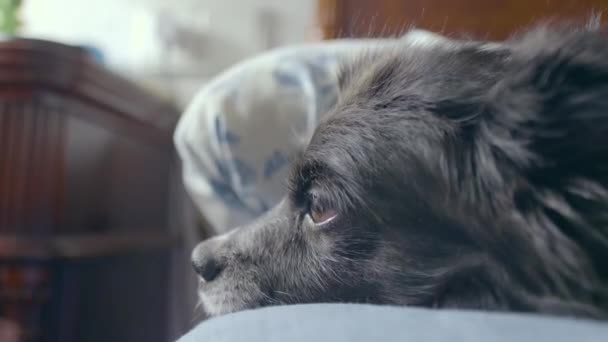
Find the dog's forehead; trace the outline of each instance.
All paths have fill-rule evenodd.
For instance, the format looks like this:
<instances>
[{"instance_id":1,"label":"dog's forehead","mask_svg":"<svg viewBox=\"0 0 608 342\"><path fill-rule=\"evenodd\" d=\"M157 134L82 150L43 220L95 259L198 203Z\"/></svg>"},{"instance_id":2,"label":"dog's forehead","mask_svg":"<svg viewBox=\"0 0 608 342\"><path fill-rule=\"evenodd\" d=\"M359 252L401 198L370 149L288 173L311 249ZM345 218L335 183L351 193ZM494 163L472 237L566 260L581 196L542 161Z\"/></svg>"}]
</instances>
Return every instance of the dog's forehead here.
<instances>
[{"instance_id":1,"label":"dog's forehead","mask_svg":"<svg viewBox=\"0 0 608 342\"><path fill-rule=\"evenodd\" d=\"M491 49L486 44L453 41L444 38L415 36L393 45L374 48L362 54L355 60L345 65L340 75L341 87L338 101L332 110L325 114L316 129L303 157L328 163L346 172L355 172L362 161L372 161L380 155L393 152L397 146L401 151L416 150L422 143L419 138L432 139L441 134L442 124L432 113L436 104L441 101L466 98L469 94L486 92L500 75L506 54L500 49Z\"/></svg>"},{"instance_id":2,"label":"dog's forehead","mask_svg":"<svg viewBox=\"0 0 608 342\"><path fill-rule=\"evenodd\" d=\"M340 89L338 105L367 102L376 102L384 98L400 96L404 94L417 95L430 101L447 96L457 96L460 90L484 82L498 74L510 54L508 47L497 43L455 40L424 31L412 31L401 39L389 44L381 44L364 51L343 64L338 76Z\"/></svg>"},{"instance_id":3,"label":"dog's forehead","mask_svg":"<svg viewBox=\"0 0 608 342\"><path fill-rule=\"evenodd\" d=\"M377 102L392 97L407 95L418 95L430 103L440 98L451 97L457 97L460 90L475 86L480 82L486 82L500 70L500 65L504 55L498 52L482 50L476 47L464 45L460 48L452 48L448 49L441 47L408 49L407 46L395 48L384 51L376 50L345 66L340 75L342 82L338 105L367 102Z\"/></svg>"}]
</instances>

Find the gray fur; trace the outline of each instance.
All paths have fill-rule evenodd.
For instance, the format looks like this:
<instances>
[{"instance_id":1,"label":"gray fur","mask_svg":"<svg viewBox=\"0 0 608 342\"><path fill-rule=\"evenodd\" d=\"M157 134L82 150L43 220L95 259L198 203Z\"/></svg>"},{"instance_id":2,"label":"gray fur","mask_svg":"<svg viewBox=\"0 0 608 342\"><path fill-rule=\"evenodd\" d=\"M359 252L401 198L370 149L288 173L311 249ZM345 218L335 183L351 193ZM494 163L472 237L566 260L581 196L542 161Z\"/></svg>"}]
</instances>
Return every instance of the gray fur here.
<instances>
[{"instance_id":1,"label":"gray fur","mask_svg":"<svg viewBox=\"0 0 608 342\"><path fill-rule=\"evenodd\" d=\"M204 309L212 316L267 305L332 301L537 312L604 318L608 308L608 39L599 31L561 27L541 27L498 46L469 42L453 42L416 48L405 41L400 46L375 49L343 68L339 103L323 119L300 159L293 165L288 196L276 208L252 224L200 244L193 252L194 267L208 278L199 290ZM338 217L324 226L316 226L307 213L311 205L337 211Z\"/></svg>"}]
</instances>

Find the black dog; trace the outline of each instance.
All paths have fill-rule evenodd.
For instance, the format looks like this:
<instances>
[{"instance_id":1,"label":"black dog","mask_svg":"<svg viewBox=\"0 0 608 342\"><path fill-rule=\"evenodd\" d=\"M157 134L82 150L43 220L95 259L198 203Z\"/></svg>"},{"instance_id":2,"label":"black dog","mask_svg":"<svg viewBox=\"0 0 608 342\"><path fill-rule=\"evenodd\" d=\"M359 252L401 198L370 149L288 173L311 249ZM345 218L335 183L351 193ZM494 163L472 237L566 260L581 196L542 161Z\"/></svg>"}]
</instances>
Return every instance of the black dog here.
<instances>
[{"instance_id":1,"label":"black dog","mask_svg":"<svg viewBox=\"0 0 608 342\"><path fill-rule=\"evenodd\" d=\"M335 108L323 118L305 151L293 166L289 194L275 209L250 225L200 244L193 253L193 262L201 278L200 298L210 316L267 305L314 302L362 302L446 308L466 308L537 312L603 318L608 312L608 41L602 33L588 29L541 27L497 47L473 42L454 42L415 47L404 43L374 49L345 68L340 80L341 96Z\"/></svg>"}]
</instances>

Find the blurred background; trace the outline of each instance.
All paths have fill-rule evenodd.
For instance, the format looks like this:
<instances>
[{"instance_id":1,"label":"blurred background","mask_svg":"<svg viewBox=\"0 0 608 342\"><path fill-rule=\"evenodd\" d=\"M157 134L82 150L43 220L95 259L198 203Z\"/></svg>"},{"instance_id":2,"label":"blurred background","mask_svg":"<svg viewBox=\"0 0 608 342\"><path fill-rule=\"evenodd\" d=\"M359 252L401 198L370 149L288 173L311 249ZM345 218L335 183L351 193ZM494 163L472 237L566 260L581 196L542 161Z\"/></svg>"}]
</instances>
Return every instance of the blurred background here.
<instances>
[{"instance_id":1,"label":"blurred background","mask_svg":"<svg viewBox=\"0 0 608 342\"><path fill-rule=\"evenodd\" d=\"M194 209L184 192L171 138L177 119L191 98L208 80L237 62L276 47L328 39L396 36L411 27L424 28L451 36L498 40L541 19L568 19L583 21L607 9L608 0L132 0L0 0L0 235L0 342L29 341L166 341L176 338L195 323L195 281L188 262L192 244L206 235L205 221Z\"/></svg>"}]
</instances>

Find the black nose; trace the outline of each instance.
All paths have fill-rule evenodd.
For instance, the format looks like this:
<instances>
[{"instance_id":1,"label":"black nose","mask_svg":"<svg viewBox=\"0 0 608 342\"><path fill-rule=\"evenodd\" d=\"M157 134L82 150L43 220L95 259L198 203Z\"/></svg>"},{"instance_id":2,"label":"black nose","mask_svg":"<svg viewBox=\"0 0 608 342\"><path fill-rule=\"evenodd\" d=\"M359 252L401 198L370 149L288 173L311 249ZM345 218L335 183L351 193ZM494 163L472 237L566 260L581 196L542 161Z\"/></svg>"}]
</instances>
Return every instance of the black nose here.
<instances>
[{"instance_id":1,"label":"black nose","mask_svg":"<svg viewBox=\"0 0 608 342\"><path fill-rule=\"evenodd\" d=\"M199 262L193 261L193 266L196 272L204 281L209 282L213 280L218 276L222 269L217 261L213 258L207 258Z\"/></svg>"},{"instance_id":2,"label":"black nose","mask_svg":"<svg viewBox=\"0 0 608 342\"><path fill-rule=\"evenodd\" d=\"M219 243L218 239L210 239L199 244L194 250L192 254L192 264L197 274L206 282L213 281L221 272L223 268L218 259L218 250L221 244Z\"/></svg>"}]
</instances>

